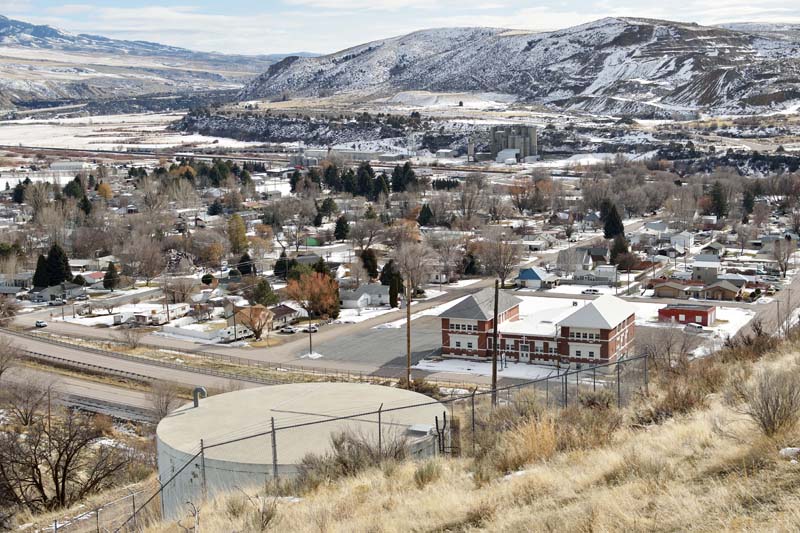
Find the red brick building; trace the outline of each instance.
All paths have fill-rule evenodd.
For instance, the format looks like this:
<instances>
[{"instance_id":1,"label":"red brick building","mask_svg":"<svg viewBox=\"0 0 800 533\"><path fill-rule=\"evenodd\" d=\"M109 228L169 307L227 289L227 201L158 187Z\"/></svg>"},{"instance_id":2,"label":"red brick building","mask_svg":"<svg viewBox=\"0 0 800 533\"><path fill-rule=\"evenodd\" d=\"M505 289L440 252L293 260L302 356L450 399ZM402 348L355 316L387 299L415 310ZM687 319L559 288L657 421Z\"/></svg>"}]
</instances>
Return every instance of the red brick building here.
<instances>
[{"instance_id":1,"label":"red brick building","mask_svg":"<svg viewBox=\"0 0 800 533\"><path fill-rule=\"evenodd\" d=\"M670 304L658 310L659 321L668 322L675 322L683 324L700 324L704 326L712 326L716 320L716 307L712 305L684 304Z\"/></svg>"},{"instance_id":2,"label":"red brick building","mask_svg":"<svg viewBox=\"0 0 800 533\"><path fill-rule=\"evenodd\" d=\"M635 335L635 309L631 304L613 296L602 296L592 301L576 301L540 311L533 309L526 315L519 312L523 300L501 291L498 303L499 320L498 337L498 352L513 360L521 362L552 363L556 361L595 364L611 361L628 354L632 348ZM493 350L493 289L486 289L463 300L440 315L442 331L442 355L451 357L485 359L491 358Z\"/></svg>"}]
</instances>

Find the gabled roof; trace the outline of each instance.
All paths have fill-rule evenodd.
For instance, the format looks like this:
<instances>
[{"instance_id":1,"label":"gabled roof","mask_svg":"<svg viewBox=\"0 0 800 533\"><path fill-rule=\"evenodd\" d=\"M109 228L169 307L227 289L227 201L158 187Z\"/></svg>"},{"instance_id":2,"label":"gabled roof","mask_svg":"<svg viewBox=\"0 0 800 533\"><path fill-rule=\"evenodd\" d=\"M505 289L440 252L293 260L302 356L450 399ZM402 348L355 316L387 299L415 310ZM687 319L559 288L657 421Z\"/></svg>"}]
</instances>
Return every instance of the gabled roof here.
<instances>
[{"instance_id":1,"label":"gabled roof","mask_svg":"<svg viewBox=\"0 0 800 533\"><path fill-rule=\"evenodd\" d=\"M443 318L481 320L489 320L493 318L494 310L494 289L490 288L486 288L479 292L471 295L452 307L443 312L439 317ZM498 313L502 313L520 304L520 299L500 290L498 298Z\"/></svg>"},{"instance_id":2,"label":"gabled roof","mask_svg":"<svg viewBox=\"0 0 800 533\"><path fill-rule=\"evenodd\" d=\"M578 309L559 323L560 326L600 329L612 329L635 313L635 307L631 304L619 298L609 295L603 295Z\"/></svg>"},{"instance_id":3,"label":"gabled roof","mask_svg":"<svg viewBox=\"0 0 800 533\"><path fill-rule=\"evenodd\" d=\"M740 288L736 286L730 282L725 280L720 280L706 287L705 290L709 290L719 288L730 291L736 293L740 292Z\"/></svg>"},{"instance_id":4,"label":"gabled roof","mask_svg":"<svg viewBox=\"0 0 800 533\"><path fill-rule=\"evenodd\" d=\"M557 275L548 272L538 267L533 267L529 268L521 269L517 279L521 280L532 281L545 281L550 280L557 279Z\"/></svg>"}]
</instances>

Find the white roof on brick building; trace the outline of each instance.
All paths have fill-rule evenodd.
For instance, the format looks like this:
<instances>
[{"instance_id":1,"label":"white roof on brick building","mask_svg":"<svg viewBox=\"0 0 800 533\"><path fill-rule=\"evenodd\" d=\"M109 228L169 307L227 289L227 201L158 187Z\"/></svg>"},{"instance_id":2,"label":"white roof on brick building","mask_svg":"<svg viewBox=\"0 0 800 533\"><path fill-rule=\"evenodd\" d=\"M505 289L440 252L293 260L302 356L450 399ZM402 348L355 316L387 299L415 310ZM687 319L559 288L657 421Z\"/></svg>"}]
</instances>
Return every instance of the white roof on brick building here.
<instances>
[{"instance_id":1,"label":"white roof on brick building","mask_svg":"<svg viewBox=\"0 0 800 533\"><path fill-rule=\"evenodd\" d=\"M560 326L583 328L604 329L612 329L632 315L635 315L636 307L632 304L611 295L603 295L589 303L578 308L578 310L559 322Z\"/></svg>"}]
</instances>

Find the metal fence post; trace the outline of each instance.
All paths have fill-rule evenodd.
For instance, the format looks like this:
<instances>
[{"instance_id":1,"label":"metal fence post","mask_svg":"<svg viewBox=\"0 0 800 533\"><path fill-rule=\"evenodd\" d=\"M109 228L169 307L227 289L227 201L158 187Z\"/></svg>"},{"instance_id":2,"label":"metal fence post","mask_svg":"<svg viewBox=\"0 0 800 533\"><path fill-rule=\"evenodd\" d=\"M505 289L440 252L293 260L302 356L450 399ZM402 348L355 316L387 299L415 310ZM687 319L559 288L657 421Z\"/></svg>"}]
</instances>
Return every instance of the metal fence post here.
<instances>
[{"instance_id":1,"label":"metal fence post","mask_svg":"<svg viewBox=\"0 0 800 533\"><path fill-rule=\"evenodd\" d=\"M593 366L592 371L593 369L593 392L596 392L596 366Z\"/></svg>"},{"instance_id":2,"label":"metal fence post","mask_svg":"<svg viewBox=\"0 0 800 533\"><path fill-rule=\"evenodd\" d=\"M201 475L202 491L203 497L205 500L207 493L206 475L205 460L204 442L201 438L200 443L200 448L201 470Z\"/></svg>"},{"instance_id":3,"label":"metal fence post","mask_svg":"<svg viewBox=\"0 0 800 533\"><path fill-rule=\"evenodd\" d=\"M53 527L54 533L57 533L58 531L58 521L56 518L54 521L54 525Z\"/></svg>"},{"instance_id":4,"label":"metal fence post","mask_svg":"<svg viewBox=\"0 0 800 533\"><path fill-rule=\"evenodd\" d=\"M471 424L472 444L472 448L473 456L475 453L475 432L476 428L475 419L475 394L477 389L473 389L471 396Z\"/></svg>"},{"instance_id":5,"label":"metal fence post","mask_svg":"<svg viewBox=\"0 0 800 533\"><path fill-rule=\"evenodd\" d=\"M272 452L273 476L273 480L277 481L278 477L277 451L277 444L274 417L271 417L271 430Z\"/></svg>"},{"instance_id":6,"label":"metal fence post","mask_svg":"<svg viewBox=\"0 0 800 533\"><path fill-rule=\"evenodd\" d=\"M621 408L621 368L620 363L618 360L616 364L617 376L617 400L618 408Z\"/></svg>"},{"instance_id":7,"label":"metal fence post","mask_svg":"<svg viewBox=\"0 0 800 533\"><path fill-rule=\"evenodd\" d=\"M378 448L379 456L382 456L382 409L384 404L382 403L378 410Z\"/></svg>"},{"instance_id":8,"label":"metal fence post","mask_svg":"<svg viewBox=\"0 0 800 533\"><path fill-rule=\"evenodd\" d=\"M648 358L649 357L645 356L644 361L644 376L645 394L649 396L648 368Z\"/></svg>"},{"instance_id":9,"label":"metal fence post","mask_svg":"<svg viewBox=\"0 0 800 533\"><path fill-rule=\"evenodd\" d=\"M100 508L97 508L95 512L96 518L96 533L100 533L100 524L99 526L100 520L99 521L100 513Z\"/></svg>"},{"instance_id":10,"label":"metal fence post","mask_svg":"<svg viewBox=\"0 0 800 533\"><path fill-rule=\"evenodd\" d=\"M132 501L132 505L133 515L132 513L133 520L133 524L134 530L137 530L137 517L135 501L135 494L132 490L131 493ZM203 482L205 488L205 486L205 473L203 477Z\"/></svg>"}]
</instances>

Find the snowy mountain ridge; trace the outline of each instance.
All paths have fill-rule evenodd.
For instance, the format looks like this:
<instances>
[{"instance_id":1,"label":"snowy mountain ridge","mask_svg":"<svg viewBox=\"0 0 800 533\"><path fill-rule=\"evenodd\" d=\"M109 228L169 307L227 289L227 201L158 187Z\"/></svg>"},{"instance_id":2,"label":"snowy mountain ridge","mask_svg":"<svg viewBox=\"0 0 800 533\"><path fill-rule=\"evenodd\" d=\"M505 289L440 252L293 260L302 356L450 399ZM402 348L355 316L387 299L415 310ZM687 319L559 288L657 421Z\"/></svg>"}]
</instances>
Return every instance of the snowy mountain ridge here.
<instances>
[{"instance_id":1,"label":"snowy mountain ridge","mask_svg":"<svg viewBox=\"0 0 800 533\"><path fill-rule=\"evenodd\" d=\"M321 96L337 93L350 93L361 98L387 97L401 91L422 90L434 92L494 92L515 95L522 100L563 109L620 115L653 116L701 112L748 113L787 106L800 98L800 42L763 26L738 30L685 23L633 18L608 18L557 31L542 33L494 28L454 28L423 30L406 35L371 42L329 55L312 58L287 57L250 82L239 95L244 100L290 95Z\"/></svg>"}]
</instances>

